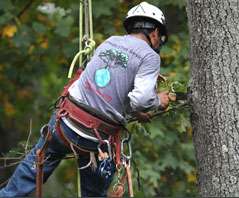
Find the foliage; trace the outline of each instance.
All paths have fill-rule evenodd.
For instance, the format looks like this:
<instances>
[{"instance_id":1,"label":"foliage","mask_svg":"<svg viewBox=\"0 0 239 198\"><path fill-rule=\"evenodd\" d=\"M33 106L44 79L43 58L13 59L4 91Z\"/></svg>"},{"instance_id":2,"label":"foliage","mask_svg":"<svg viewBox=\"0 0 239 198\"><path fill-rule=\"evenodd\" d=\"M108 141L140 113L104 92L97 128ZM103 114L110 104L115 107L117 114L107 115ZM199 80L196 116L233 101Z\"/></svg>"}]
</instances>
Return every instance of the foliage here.
<instances>
[{"instance_id":1,"label":"foliage","mask_svg":"<svg viewBox=\"0 0 239 198\"><path fill-rule=\"evenodd\" d=\"M29 130L29 118L33 119L33 131L34 137L38 137L40 127L47 122L51 113L48 108L55 100L68 82L67 73L72 59L78 50L78 36L79 32L78 21L79 2L71 0L66 1L54 0L32 1L31 5L24 10L29 1L0 0L0 49L1 53L0 72L0 111L1 115L0 128L6 130L15 123L14 130L19 135L17 140L26 140ZM187 108L153 118L153 124L132 123L128 126L133 134L132 141L135 160L140 169L141 183L141 190L137 190L136 179L136 172L133 173L135 196L196 196L194 151ZM161 74L166 77L167 81L160 84L158 90L165 90L186 92L187 84L189 77L188 45L185 4L183 0L172 0L168 1L158 0L149 0L148 2L160 7L165 14L169 28L169 42L161 49ZM109 36L113 34L119 35L125 33L122 24L128 10L132 6L141 2L141 0L129 1L93 0L94 39L98 45ZM57 170L58 178L63 185L64 191L60 192L59 196L72 196L76 191L75 162L64 161ZM174 105L179 102L170 104Z\"/></svg>"}]
</instances>

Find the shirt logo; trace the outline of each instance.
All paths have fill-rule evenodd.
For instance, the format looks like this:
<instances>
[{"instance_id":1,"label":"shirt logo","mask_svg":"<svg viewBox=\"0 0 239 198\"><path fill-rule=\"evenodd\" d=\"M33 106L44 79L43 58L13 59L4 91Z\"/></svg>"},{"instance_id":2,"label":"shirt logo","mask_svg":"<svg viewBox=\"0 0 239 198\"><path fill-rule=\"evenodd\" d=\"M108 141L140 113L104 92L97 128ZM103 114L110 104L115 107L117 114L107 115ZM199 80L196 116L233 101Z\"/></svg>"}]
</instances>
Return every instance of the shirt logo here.
<instances>
[{"instance_id":1,"label":"shirt logo","mask_svg":"<svg viewBox=\"0 0 239 198\"><path fill-rule=\"evenodd\" d=\"M95 79L96 85L100 87L104 87L109 84L109 83L111 79L109 69L110 68L114 69L120 66L120 67L127 68L128 59L128 55L125 54L120 51L114 50L104 50L100 52L99 57L103 60L106 65L105 64L104 68L98 69L95 73Z\"/></svg>"}]
</instances>

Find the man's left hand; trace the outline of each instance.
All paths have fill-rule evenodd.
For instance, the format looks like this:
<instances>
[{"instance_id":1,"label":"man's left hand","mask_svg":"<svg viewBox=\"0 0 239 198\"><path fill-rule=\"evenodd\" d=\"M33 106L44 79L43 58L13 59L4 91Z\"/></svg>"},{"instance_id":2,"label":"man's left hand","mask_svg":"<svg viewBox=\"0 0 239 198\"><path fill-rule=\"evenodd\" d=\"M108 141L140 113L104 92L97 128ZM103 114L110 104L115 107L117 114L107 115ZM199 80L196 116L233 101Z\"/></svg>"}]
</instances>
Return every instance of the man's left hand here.
<instances>
[{"instance_id":1,"label":"man's left hand","mask_svg":"<svg viewBox=\"0 0 239 198\"><path fill-rule=\"evenodd\" d=\"M152 119L150 117L147 113L139 112L137 116L138 121L142 123L152 123Z\"/></svg>"}]
</instances>

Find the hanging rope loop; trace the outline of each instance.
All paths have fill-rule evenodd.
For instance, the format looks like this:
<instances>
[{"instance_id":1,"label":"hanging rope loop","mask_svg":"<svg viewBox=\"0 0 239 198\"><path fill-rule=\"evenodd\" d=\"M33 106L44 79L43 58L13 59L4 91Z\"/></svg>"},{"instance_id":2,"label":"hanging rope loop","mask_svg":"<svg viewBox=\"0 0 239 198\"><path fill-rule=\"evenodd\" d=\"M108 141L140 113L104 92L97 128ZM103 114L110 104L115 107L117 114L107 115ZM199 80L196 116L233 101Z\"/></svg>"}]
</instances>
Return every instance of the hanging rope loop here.
<instances>
[{"instance_id":1,"label":"hanging rope loop","mask_svg":"<svg viewBox=\"0 0 239 198\"><path fill-rule=\"evenodd\" d=\"M79 56L83 55L87 55L93 52L95 48L96 43L95 42L94 40L90 39L88 39L89 44L84 47L84 50L82 50L76 54L71 64L68 75L68 78L71 78L72 77L72 73L76 62L79 57Z\"/></svg>"}]
</instances>

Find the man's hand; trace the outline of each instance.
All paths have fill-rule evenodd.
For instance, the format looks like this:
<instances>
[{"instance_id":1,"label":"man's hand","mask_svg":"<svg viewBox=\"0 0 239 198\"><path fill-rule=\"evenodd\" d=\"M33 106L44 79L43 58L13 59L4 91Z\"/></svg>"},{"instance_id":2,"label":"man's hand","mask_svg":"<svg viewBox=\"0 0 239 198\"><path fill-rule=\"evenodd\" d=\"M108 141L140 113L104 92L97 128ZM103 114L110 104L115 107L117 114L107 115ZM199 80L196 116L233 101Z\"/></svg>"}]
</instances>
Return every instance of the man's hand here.
<instances>
[{"instance_id":1,"label":"man's hand","mask_svg":"<svg viewBox=\"0 0 239 198\"><path fill-rule=\"evenodd\" d=\"M157 94L161 102L160 109L166 109L168 107L169 103L169 99L168 94L169 96L169 91L165 91Z\"/></svg>"},{"instance_id":2,"label":"man's hand","mask_svg":"<svg viewBox=\"0 0 239 198\"><path fill-rule=\"evenodd\" d=\"M137 117L138 121L144 123L148 123L146 122L152 123L152 119L150 117L147 113L139 112L136 117Z\"/></svg>"}]
</instances>

